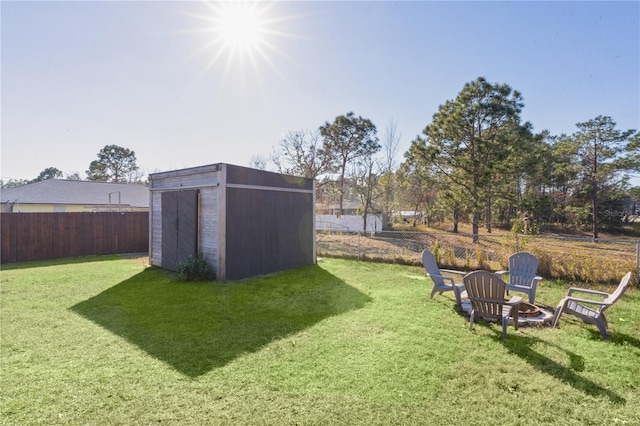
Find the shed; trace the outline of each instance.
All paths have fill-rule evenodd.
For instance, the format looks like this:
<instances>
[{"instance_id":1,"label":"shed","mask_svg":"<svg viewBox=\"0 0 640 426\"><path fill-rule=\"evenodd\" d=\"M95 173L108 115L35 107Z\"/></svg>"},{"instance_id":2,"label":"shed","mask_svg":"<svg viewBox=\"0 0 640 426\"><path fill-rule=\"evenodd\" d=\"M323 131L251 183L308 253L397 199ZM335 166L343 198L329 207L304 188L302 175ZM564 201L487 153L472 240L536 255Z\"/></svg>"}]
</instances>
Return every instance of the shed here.
<instances>
[{"instance_id":1,"label":"shed","mask_svg":"<svg viewBox=\"0 0 640 426\"><path fill-rule=\"evenodd\" d=\"M150 174L150 264L175 271L179 263L186 261L190 255L200 254L211 264L219 281L236 280L316 263L315 224L315 187L314 180L221 163Z\"/></svg>"}]
</instances>

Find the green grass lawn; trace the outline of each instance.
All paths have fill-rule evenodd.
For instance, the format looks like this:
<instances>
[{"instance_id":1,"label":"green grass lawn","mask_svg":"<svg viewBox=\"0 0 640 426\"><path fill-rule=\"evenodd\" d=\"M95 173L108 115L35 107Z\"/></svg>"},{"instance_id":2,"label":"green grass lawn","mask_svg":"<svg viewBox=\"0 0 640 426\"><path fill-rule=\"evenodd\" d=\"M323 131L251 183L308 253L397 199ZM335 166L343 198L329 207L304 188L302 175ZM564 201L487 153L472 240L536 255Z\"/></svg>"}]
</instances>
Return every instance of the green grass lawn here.
<instances>
[{"instance_id":1,"label":"green grass lawn","mask_svg":"<svg viewBox=\"0 0 640 426\"><path fill-rule=\"evenodd\" d=\"M640 292L632 288L609 312L610 340L601 339L596 328L564 315L559 329L522 327L502 340L500 327L480 322L470 331L467 318L457 312L451 292L428 299L432 285L421 268L324 258L315 266L234 283L183 283L162 270L147 267L146 258L103 257L4 266L1 277L0 423L5 424L272 424L534 424L640 424ZM555 307L567 285L544 281L537 294L538 303Z\"/></svg>"}]
</instances>

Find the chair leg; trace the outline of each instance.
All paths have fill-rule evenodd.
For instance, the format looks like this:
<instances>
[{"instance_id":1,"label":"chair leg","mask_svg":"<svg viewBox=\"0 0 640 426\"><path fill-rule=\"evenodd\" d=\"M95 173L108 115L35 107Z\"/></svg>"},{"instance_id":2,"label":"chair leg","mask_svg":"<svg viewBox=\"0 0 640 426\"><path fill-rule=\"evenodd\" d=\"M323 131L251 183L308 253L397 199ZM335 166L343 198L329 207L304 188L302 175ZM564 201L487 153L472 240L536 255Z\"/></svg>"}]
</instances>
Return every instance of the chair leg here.
<instances>
[{"instance_id":1,"label":"chair leg","mask_svg":"<svg viewBox=\"0 0 640 426\"><path fill-rule=\"evenodd\" d=\"M470 313L470 319L469 326L471 330L472 328L472 326L474 321L474 317L475 311L474 313L473 307Z\"/></svg>"},{"instance_id":2,"label":"chair leg","mask_svg":"<svg viewBox=\"0 0 640 426\"><path fill-rule=\"evenodd\" d=\"M608 324L605 316L603 312L602 314L601 312L600 317L602 320L605 327L606 328L608 328Z\"/></svg>"},{"instance_id":3,"label":"chair leg","mask_svg":"<svg viewBox=\"0 0 640 426\"><path fill-rule=\"evenodd\" d=\"M461 307L461 297L460 290L454 285L453 291L455 296L457 306L460 307Z\"/></svg>"},{"instance_id":4,"label":"chair leg","mask_svg":"<svg viewBox=\"0 0 640 426\"><path fill-rule=\"evenodd\" d=\"M594 323L598 328L600 332L600 333L604 338L608 338L609 336L608 332L607 331L607 325L606 320L602 315L601 317L595 320Z\"/></svg>"},{"instance_id":5,"label":"chair leg","mask_svg":"<svg viewBox=\"0 0 640 426\"><path fill-rule=\"evenodd\" d=\"M553 320L552 323L552 327L554 328L556 327L558 323L566 302L566 299L562 299L560 303L558 305L554 314Z\"/></svg>"},{"instance_id":6,"label":"chair leg","mask_svg":"<svg viewBox=\"0 0 640 426\"><path fill-rule=\"evenodd\" d=\"M502 318L502 337L505 338L507 337L507 332L508 316Z\"/></svg>"},{"instance_id":7,"label":"chair leg","mask_svg":"<svg viewBox=\"0 0 640 426\"><path fill-rule=\"evenodd\" d=\"M432 300L435 294L438 290L437 285L434 285L433 289L431 293L430 297Z\"/></svg>"}]
</instances>

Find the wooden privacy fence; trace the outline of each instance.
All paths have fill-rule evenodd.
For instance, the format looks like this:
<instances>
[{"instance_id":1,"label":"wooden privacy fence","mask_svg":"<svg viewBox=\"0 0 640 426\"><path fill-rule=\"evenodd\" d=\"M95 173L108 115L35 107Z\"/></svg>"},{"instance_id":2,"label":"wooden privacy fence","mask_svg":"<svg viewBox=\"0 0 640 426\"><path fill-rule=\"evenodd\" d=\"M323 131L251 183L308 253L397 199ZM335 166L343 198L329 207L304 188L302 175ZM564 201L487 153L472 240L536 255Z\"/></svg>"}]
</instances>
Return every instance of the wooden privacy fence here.
<instances>
[{"instance_id":1,"label":"wooden privacy fence","mask_svg":"<svg viewBox=\"0 0 640 426\"><path fill-rule=\"evenodd\" d=\"M73 212L69 213L0 213L1 246L0 263L7 263L116 253L137 252L147 252L149 241L149 219L148 212Z\"/></svg>"}]
</instances>

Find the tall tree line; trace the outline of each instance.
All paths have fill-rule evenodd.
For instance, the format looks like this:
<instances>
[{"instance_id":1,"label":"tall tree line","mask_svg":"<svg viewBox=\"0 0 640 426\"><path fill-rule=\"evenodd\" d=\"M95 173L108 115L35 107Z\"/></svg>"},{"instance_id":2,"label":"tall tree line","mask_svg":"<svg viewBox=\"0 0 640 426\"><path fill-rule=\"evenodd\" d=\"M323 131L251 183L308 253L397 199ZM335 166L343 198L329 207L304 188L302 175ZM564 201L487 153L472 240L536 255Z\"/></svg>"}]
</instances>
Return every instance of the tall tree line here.
<instances>
[{"instance_id":1,"label":"tall tree line","mask_svg":"<svg viewBox=\"0 0 640 426\"><path fill-rule=\"evenodd\" d=\"M576 226L591 225L594 241L598 240L598 231L602 225L613 226L629 213L624 204L629 198L628 172L639 170L637 132L633 130L620 131L611 117L599 116L583 123L577 123L576 133L552 137L545 131L535 135L531 123L522 123L520 117L524 104L521 94L505 84L491 84L482 77L466 84L456 98L443 104L423 132L414 142L406 156L406 168L410 165L415 170L429 170L438 190L437 200L451 213L454 224L461 213L469 216L476 242L481 218L485 220L486 232L491 232L492 223L508 224L519 215L526 214L539 223L549 224L560 223Z\"/></svg>"},{"instance_id":2,"label":"tall tree line","mask_svg":"<svg viewBox=\"0 0 640 426\"><path fill-rule=\"evenodd\" d=\"M451 221L455 233L460 221L469 222L476 242L482 223L486 232L491 232L493 225L508 226L525 215L538 225L560 224L576 227L590 227L596 242L600 229L617 225L630 215L640 212L640 189L630 187L628 174L640 171L640 135L634 130L619 130L611 117L601 115L576 125L576 131L570 135L552 135L546 130L535 134L532 123L522 122L521 115L525 105L522 94L503 83L492 83L481 77L464 85L459 94L441 105L421 134L413 140L400 166L394 160L400 136L393 121L389 123L380 142L376 126L369 120L351 112L340 116L312 131L303 130L289 133L275 150L271 158L279 171L316 179L323 194L335 195L341 212L344 198L347 194L359 196L363 214L412 210L421 215L424 221L439 220Z\"/></svg>"}]
</instances>

